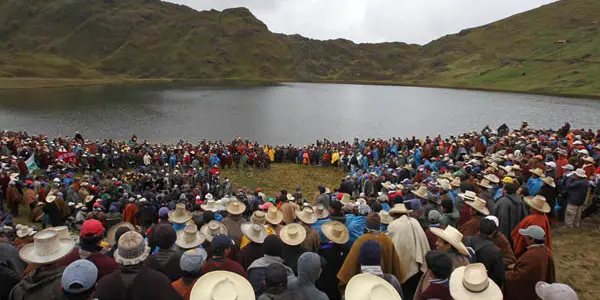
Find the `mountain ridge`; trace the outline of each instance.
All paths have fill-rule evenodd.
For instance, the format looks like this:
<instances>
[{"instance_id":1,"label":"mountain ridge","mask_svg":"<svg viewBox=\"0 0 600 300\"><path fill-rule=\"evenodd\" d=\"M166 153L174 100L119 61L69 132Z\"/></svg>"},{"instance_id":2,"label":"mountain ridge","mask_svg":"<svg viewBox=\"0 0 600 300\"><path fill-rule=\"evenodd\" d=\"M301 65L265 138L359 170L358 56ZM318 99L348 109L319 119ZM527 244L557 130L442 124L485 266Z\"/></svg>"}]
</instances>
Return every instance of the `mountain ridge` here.
<instances>
[{"instance_id":1,"label":"mountain ridge","mask_svg":"<svg viewBox=\"0 0 600 300\"><path fill-rule=\"evenodd\" d=\"M406 84L596 96L600 95L600 48L599 26L600 14L596 0L562 0L488 24L447 35L422 46L400 42L372 43L356 43L343 39L320 40L272 32L246 8L234 8L221 11L197 11L186 6L155 0L45 0L0 0L0 58L0 77L40 77L93 78L114 76L135 78L234 79L258 79L312 81L384 82Z\"/></svg>"}]
</instances>

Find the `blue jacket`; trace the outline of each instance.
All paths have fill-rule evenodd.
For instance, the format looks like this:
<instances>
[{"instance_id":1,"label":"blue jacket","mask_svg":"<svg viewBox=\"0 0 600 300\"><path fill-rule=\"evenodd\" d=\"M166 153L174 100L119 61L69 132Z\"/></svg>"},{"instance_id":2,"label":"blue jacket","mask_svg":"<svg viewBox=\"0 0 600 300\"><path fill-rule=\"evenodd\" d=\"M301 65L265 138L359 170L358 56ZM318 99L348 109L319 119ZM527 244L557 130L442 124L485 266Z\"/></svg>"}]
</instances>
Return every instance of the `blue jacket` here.
<instances>
[{"instance_id":1,"label":"blue jacket","mask_svg":"<svg viewBox=\"0 0 600 300\"><path fill-rule=\"evenodd\" d=\"M323 244L329 241L323 233L321 229L322 224L323 224L332 220L330 218L327 218L323 219L319 219L313 224L310 226L318 232L322 242L320 243Z\"/></svg>"},{"instance_id":2,"label":"blue jacket","mask_svg":"<svg viewBox=\"0 0 600 300\"><path fill-rule=\"evenodd\" d=\"M352 245L360 236L364 235L364 229L366 222L366 216L356 216L349 214L350 215L346 215L346 225L349 231L350 238L347 244L350 249Z\"/></svg>"},{"instance_id":3,"label":"blue jacket","mask_svg":"<svg viewBox=\"0 0 600 300\"><path fill-rule=\"evenodd\" d=\"M543 182L541 178L535 178L531 177L528 181L526 186L528 187L530 195L533 196L537 195L539 192L543 184Z\"/></svg>"}]
</instances>

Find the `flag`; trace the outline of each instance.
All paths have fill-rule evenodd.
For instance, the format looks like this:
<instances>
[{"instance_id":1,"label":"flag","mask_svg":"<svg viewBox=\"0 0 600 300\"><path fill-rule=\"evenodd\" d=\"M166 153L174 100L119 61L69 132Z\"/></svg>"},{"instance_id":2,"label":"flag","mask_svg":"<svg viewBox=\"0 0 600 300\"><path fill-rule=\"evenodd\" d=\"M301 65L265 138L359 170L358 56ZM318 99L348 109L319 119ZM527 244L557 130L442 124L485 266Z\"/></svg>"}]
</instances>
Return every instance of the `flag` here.
<instances>
[{"instance_id":1,"label":"flag","mask_svg":"<svg viewBox=\"0 0 600 300\"><path fill-rule=\"evenodd\" d=\"M30 173L38 169L40 169L39 168L34 159L35 152L32 152L31 156L25 161L27 167L29 172Z\"/></svg>"},{"instance_id":2,"label":"flag","mask_svg":"<svg viewBox=\"0 0 600 300\"><path fill-rule=\"evenodd\" d=\"M73 152L60 152L58 151L54 154L56 155L56 159L65 163L70 163L77 164L77 158L75 153Z\"/></svg>"}]
</instances>

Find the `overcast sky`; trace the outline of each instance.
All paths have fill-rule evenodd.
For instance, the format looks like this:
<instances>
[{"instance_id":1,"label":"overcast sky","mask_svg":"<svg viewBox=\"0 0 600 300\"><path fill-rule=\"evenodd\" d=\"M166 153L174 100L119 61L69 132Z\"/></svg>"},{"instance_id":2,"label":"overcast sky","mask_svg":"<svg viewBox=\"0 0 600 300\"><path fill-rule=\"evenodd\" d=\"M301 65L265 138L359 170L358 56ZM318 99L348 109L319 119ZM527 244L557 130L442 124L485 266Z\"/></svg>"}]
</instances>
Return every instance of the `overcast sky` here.
<instances>
[{"instance_id":1,"label":"overcast sky","mask_svg":"<svg viewBox=\"0 0 600 300\"><path fill-rule=\"evenodd\" d=\"M448 34L468 28L486 24L555 1L551 0L168 0L172 2L186 5L198 10L223 9L242 6L248 8L275 33L300 34L306 37L318 39L328 39L343 38L359 42L375 42L396 41L423 44Z\"/></svg>"}]
</instances>

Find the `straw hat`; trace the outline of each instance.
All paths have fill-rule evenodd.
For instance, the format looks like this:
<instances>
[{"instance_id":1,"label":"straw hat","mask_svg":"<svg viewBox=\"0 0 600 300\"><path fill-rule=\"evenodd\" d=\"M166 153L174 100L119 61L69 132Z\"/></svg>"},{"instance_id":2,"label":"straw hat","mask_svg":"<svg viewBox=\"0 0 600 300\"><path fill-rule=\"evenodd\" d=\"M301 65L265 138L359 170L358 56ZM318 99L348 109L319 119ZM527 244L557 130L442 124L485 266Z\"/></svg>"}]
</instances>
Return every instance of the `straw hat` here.
<instances>
[{"instance_id":1,"label":"straw hat","mask_svg":"<svg viewBox=\"0 0 600 300\"><path fill-rule=\"evenodd\" d=\"M385 211L386 210L381 210L379 213L380 219L382 224L390 224L394 219L390 216L389 212Z\"/></svg>"},{"instance_id":2,"label":"straw hat","mask_svg":"<svg viewBox=\"0 0 600 300\"><path fill-rule=\"evenodd\" d=\"M486 174L488 175L484 175L484 178L488 180L490 182L495 183L499 183L500 181L500 179L494 174Z\"/></svg>"},{"instance_id":3,"label":"straw hat","mask_svg":"<svg viewBox=\"0 0 600 300\"><path fill-rule=\"evenodd\" d=\"M593 157L589 156L585 156L581 159L584 161L588 163L595 164L595 161Z\"/></svg>"},{"instance_id":4,"label":"straw hat","mask_svg":"<svg viewBox=\"0 0 600 300\"><path fill-rule=\"evenodd\" d=\"M262 225L250 222L246 222L242 224L241 225L241 230L244 235L250 240L256 243L262 244L267 236L266 228Z\"/></svg>"},{"instance_id":5,"label":"straw hat","mask_svg":"<svg viewBox=\"0 0 600 300\"><path fill-rule=\"evenodd\" d=\"M241 215L246 210L246 206L243 202L235 200L233 201L231 201L228 203L226 208L227 212L233 215Z\"/></svg>"},{"instance_id":6,"label":"straw hat","mask_svg":"<svg viewBox=\"0 0 600 300\"><path fill-rule=\"evenodd\" d=\"M458 176L454 178L450 184L451 186L456 187L460 187L461 183L461 181L460 176L459 178Z\"/></svg>"},{"instance_id":7,"label":"straw hat","mask_svg":"<svg viewBox=\"0 0 600 300\"><path fill-rule=\"evenodd\" d=\"M547 176L547 177L542 178L542 181L546 184L550 186L555 188L556 186L554 179L551 177Z\"/></svg>"},{"instance_id":8,"label":"straw hat","mask_svg":"<svg viewBox=\"0 0 600 300\"><path fill-rule=\"evenodd\" d=\"M378 276L366 273L353 276L347 284L344 296L346 300L402 300L401 296L391 284L382 278Z\"/></svg>"},{"instance_id":9,"label":"straw hat","mask_svg":"<svg viewBox=\"0 0 600 300\"><path fill-rule=\"evenodd\" d=\"M477 184L480 186L488 189L492 188L492 187L489 180L487 179L483 179Z\"/></svg>"},{"instance_id":10,"label":"straw hat","mask_svg":"<svg viewBox=\"0 0 600 300\"><path fill-rule=\"evenodd\" d=\"M266 223L266 215L263 211L257 210L256 211L255 210L250 218L250 221L253 223L261 225L265 225Z\"/></svg>"},{"instance_id":11,"label":"straw hat","mask_svg":"<svg viewBox=\"0 0 600 300\"><path fill-rule=\"evenodd\" d=\"M489 210L487 207L487 202L481 199L478 199L474 201L466 201L465 203L470 206L477 211L487 216L488 215L490 214Z\"/></svg>"},{"instance_id":12,"label":"straw hat","mask_svg":"<svg viewBox=\"0 0 600 300\"><path fill-rule=\"evenodd\" d=\"M511 167L511 171L517 170L520 171L521 169L520 165L516 164L513 164Z\"/></svg>"},{"instance_id":13,"label":"straw hat","mask_svg":"<svg viewBox=\"0 0 600 300\"><path fill-rule=\"evenodd\" d=\"M345 204L350 204L351 202L351 198L350 194L344 193L340 201L342 204L347 205Z\"/></svg>"},{"instance_id":14,"label":"straw hat","mask_svg":"<svg viewBox=\"0 0 600 300\"><path fill-rule=\"evenodd\" d=\"M422 185L417 189L415 191L413 188L412 192L414 195L420 198L424 198L426 199L428 195L428 191L426 186Z\"/></svg>"},{"instance_id":15,"label":"straw hat","mask_svg":"<svg viewBox=\"0 0 600 300\"><path fill-rule=\"evenodd\" d=\"M500 289L494 281L488 278L488 274L484 265L480 263L477 263L457 268L453 271L450 278L450 293L453 299L467 299L476 300L480 299L485 300L503 300L503 295Z\"/></svg>"},{"instance_id":16,"label":"straw hat","mask_svg":"<svg viewBox=\"0 0 600 300\"><path fill-rule=\"evenodd\" d=\"M126 227L130 229L130 231L135 231L135 226L128 222L121 222L111 227L107 233L107 236L106 241L111 245L115 245L118 241L115 240L116 231L121 227Z\"/></svg>"},{"instance_id":17,"label":"straw hat","mask_svg":"<svg viewBox=\"0 0 600 300\"><path fill-rule=\"evenodd\" d=\"M168 216L169 220L175 223L179 224L183 224L190 220L192 217L191 213L186 210L185 204L177 204L175 210L169 211Z\"/></svg>"},{"instance_id":18,"label":"straw hat","mask_svg":"<svg viewBox=\"0 0 600 300\"><path fill-rule=\"evenodd\" d=\"M408 210L405 205L404 203L397 203L399 204L395 204L393 208L392 207L388 214L407 214L411 212L412 212L412 210Z\"/></svg>"},{"instance_id":19,"label":"straw hat","mask_svg":"<svg viewBox=\"0 0 600 300\"><path fill-rule=\"evenodd\" d=\"M125 233L119 238L117 251L115 251L114 256L115 261L121 265L127 266L128 265L136 265L144 261L150 254L150 249L147 245L142 235L134 231L130 231Z\"/></svg>"},{"instance_id":20,"label":"straw hat","mask_svg":"<svg viewBox=\"0 0 600 300\"><path fill-rule=\"evenodd\" d=\"M44 230L34 235L34 242L23 246L19 252L20 258L24 261L31 264L49 264L55 262L68 255L75 247L75 243L71 238L64 239L60 238L56 232L52 230Z\"/></svg>"},{"instance_id":21,"label":"straw hat","mask_svg":"<svg viewBox=\"0 0 600 300\"><path fill-rule=\"evenodd\" d=\"M579 168L580 169L575 170L575 175L581 178L587 178L587 176L584 170Z\"/></svg>"},{"instance_id":22,"label":"straw hat","mask_svg":"<svg viewBox=\"0 0 600 300\"><path fill-rule=\"evenodd\" d=\"M305 240L306 236L306 229L301 225L297 223L292 223L287 225L286 225L281 229L280 233L280 237L283 242L287 245L291 246L295 246L301 244Z\"/></svg>"},{"instance_id":23,"label":"straw hat","mask_svg":"<svg viewBox=\"0 0 600 300\"><path fill-rule=\"evenodd\" d=\"M534 174L540 177L544 177L545 175L542 169L538 168L534 168L536 169L530 170L530 173Z\"/></svg>"},{"instance_id":24,"label":"straw hat","mask_svg":"<svg viewBox=\"0 0 600 300\"><path fill-rule=\"evenodd\" d=\"M288 201L295 201L295 199L293 195L289 193L285 195L287 196L286 197Z\"/></svg>"},{"instance_id":25,"label":"straw hat","mask_svg":"<svg viewBox=\"0 0 600 300\"><path fill-rule=\"evenodd\" d=\"M551 211L551 208L547 201L545 197L541 195L537 195L533 197L531 196L523 197L523 199L527 205L534 209L543 213L547 213Z\"/></svg>"},{"instance_id":26,"label":"straw hat","mask_svg":"<svg viewBox=\"0 0 600 300\"><path fill-rule=\"evenodd\" d=\"M60 239L71 239L71 234L67 226L56 226L58 227L53 227L47 228L54 231L55 231Z\"/></svg>"},{"instance_id":27,"label":"straw hat","mask_svg":"<svg viewBox=\"0 0 600 300\"><path fill-rule=\"evenodd\" d=\"M92 195L88 195L87 197L86 195L84 202L87 203L91 202L94 198L94 196Z\"/></svg>"},{"instance_id":28,"label":"straw hat","mask_svg":"<svg viewBox=\"0 0 600 300\"><path fill-rule=\"evenodd\" d=\"M462 254L469 257L469 253L466 247L462 242L463 236L457 229L449 225L443 230L435 227L431 227L430 229L433 234L450 244Z\"/></svg>"},{"instance_id":29,"label":"straw hat","mask_svg":"<svg viewBox=\"0 0 600 300\"><path fill-rule=\"evenodd\" d=\"M276 206L270 206L268 210L266 216L266 221L273 225L277 225L281 223L282 222L284 217L283 212L279 210Z\"/></svg>"},{"instance_id":30,"label":"straw hat","mask_svg":"<svg viewBox=\"0 0 600 300\"><path fill-rule=\"evenodd\" d=\"M206 239L202 233L198 231L197 225L193 224L187 226L182 230L177 231L177 238L175 243L179 248L184 249L191 249L199 247Z\"/></svg>"},{"instance_id":31,"label":"straw hat","mask_svg":"<svg viewBox=\"0 0 600 300\"><path fill-rule=\"evenodd\" d=\"M464 199L465 200L470 201L474 201L478 199L482 200L481 198L477 197L477 195L475 192L467 190L465 193L458 193L458 196Z\"/></svg>"},{"instance_id":32,"label":"straw hat","mask_svg":"<svg viewBox=\"0 0 600 300\"><path fill-rule=\"evenodd\" d=\"M202 204L201 207L204 211L208 211L217 212L219 207L217 205L215 200L208 200L204 202L206 203L204 204Z\"/></svg>"},{"instance_id":33,"label":"straw hat","mask_svg":"<svg viewBox=\"0 0 600 300\"><path fill-rule=\"evenodd\" d=\"M208 224L204 224L200 229L200 231L210 243L212 241L213 237L219 234L227 235L228 233L226 226L220 222L215 220L211 220Z\"/></svg>"},{"instance_id":34,"label":"straw hat","mask_svg":"<svg viewBox=\"0 0 600 300\"><path fill-rule=\"evenodd\" d=\"M305 207L301 210L296 211L296 217L301 221L307 224L314 224L317 220L317 216L311 207Z\"/></svg>"},{"instance_id":35,"label":"straw hat","mask_svg":"<svg viewBox=\"0 0 600 300\"><path fill-rule=\"evenodd\" d=\"M318 219L323 219L328 218L330 214L328 210L326 209L325 208L323 204L319 204L313 208L316 215Z\"/></svg>"},{"instance_id":36,"label":"straw hat","mask_svg":"<svg viewBox=\"0 0 600 300\"><path fill-rule=\"evenodd\" d=\"M235 273L226 271L213 271L206 274L196 280L191 290L190 300L255 300L255 294L252 285L243 277Z\"/></svg>"},{"instance_id":37,"label":"straw hat","mask_svg":"<svg viewBox=\"0 0 600 300\"><path fill-rule=\"evenodd\" d=\"M16 233L17 237L22 238L36 234L37 232L33 230L34 229L27 226L23 226L25 227L19 228L17 229Z\"/></svg>"},{"instance_id":38,"label":"straw hat","mask_svg":"<svg viewBox=\"0 0 600 300\"><path fill-rule=\"evenodd\" d=\"M323 223L321 229L324 235L331 241L337 244L345 244L349 239L349 231L344 224L338 221L328 221L330 222Z\"/></svg>"}]
</instances>

